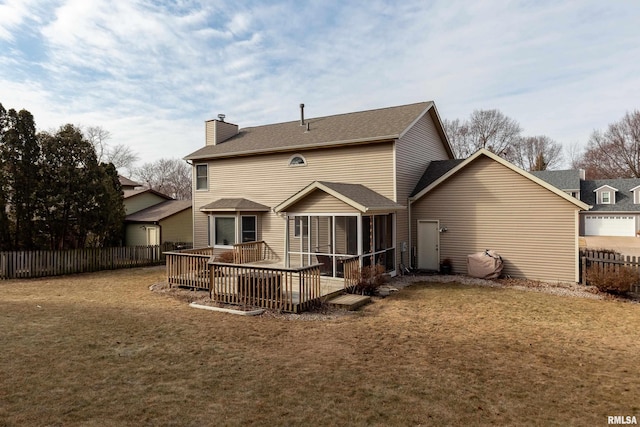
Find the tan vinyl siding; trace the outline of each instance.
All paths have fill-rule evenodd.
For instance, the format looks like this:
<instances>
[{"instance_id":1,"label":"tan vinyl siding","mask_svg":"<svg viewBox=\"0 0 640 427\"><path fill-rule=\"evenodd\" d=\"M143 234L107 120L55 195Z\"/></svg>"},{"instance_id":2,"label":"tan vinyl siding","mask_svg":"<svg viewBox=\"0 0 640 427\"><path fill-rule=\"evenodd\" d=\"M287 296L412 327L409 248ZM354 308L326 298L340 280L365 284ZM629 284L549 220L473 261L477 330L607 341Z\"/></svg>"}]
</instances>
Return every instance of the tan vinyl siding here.
<instances>
[{"instance_id":1,"label":"tan vinyl siding","mask_svg":"<svg viewBox=\"0 0 640 427\"><path fill-rule=\"evenodd\" d=\"M139 211L163 202L168 200L155 194L148 192L144 192L131 197L124 199L125 213L128 215Z\"/></svg>"},{"instance_id":2,"label":"tan vinyl siding","mask_svg":"<svg viewBox=\"0 0 640 427\"><path fill-rule=\"evenodd\" d=\"M357 213L358 210L338 199L328 194L321 190L315 190L302 200L294 205L288 210L295 213L316 213L320 212L325 213Z\"/></svg>"},{"instance_id":3,"label":"tan vinyl siding","mask_svg":"<svg viewBox=\"0 0 640 427\"><path fill-rule=\"evenodd\" d=\"M242 197L267 206L273 207L295 194L313 181L323 181L362 184L390 199L394 198L393 161L393 143L379 143L362 145L311 150L297 150L307 161L307 167L288 167L288 161L293 153L280 153L224 159L209 161L209 191L194 192L194 246L207 246L207 215L199 211L199 207L221 198ZM263 239L280 257L284 257L285 221L281 216L267 212L259 219Z\"/></svg>"},{"instance_id":4,"label":"tan vinyl siding","mask_svg":"<svg viewBox=\"0 0 640 427\"><path fill-rule=\"evenodd\" d=\"M206 145L214 145L219 144L234 136L238 133L238 127L237 125L225 122L221 122L218 120L210 120L205 122L205 131Z\"/></svg>"},{"instance_id":5,"label":"tan vinyl siding","mask_svg":"<svg viewBox=\"0 0 640 427\"><path fill-rule=\"evenodd\" d=\"M481 157L417 201L412 206L412 225L413 245L417 247L416 236L416 220L440 220L440 227L447 227L448 231L440 234L440 258L452 258L454 272L466 273L466 255L488 249L496 250L505 260L504 274L538 280L569 282L577 282L577 222L578 208L550 191L489 158Z\"/></svg>"},{"instance_id":6,"label":"tan vinyl siding","mask_svg":"<svg viewBox=\"0 0 640 427\"><path fill-rule=\"evenodd\" d=\"M437 130L431 115L428 113L421 117L410 130L396 142L396 191L397 203L408 207L408 199L431 160L445 160L449 158ZM408 210L401 210L396 213L397 220L396 231L397 240L396 251L397 263L400 263L402 241L408 243ZM406 265L410 253L406 253L404 259ZM415 241L411 242L415 247Z\"/></svg>"},{"instance_id":7,"label":"tan vinyl siding","mask_svg":"<svg viewBox=\"0 0 640 427\"><path fill-rule=\"evenodd\" d=\"M161 235L162 243L167 242L192 242L193 228L191 217L191 209L187 209L177 214L171 216L161 221L160 220L161 230Z\"/></svg>"}]
</instances>

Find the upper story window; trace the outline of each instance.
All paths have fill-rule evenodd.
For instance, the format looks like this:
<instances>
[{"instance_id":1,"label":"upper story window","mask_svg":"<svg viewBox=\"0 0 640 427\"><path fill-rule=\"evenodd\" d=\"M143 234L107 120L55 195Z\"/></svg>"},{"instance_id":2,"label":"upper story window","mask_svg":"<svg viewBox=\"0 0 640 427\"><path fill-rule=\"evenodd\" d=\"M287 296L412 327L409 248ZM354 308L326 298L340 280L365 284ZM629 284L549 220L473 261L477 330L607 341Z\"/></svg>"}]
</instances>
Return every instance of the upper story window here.
<instances>
[{"instance_id":1,"label":"upper story window","mask_svg":"<svg viewBox=\"0 0 640 427\"><path fill-rule=\"evenodd\" d=\"M289 166L292 167L306 166L307 163L305 158L302 155L298 154L294 154L289 160Z\"/></svg>"},{"instance_id":2,"label":"upper story window","mask_svg":"<svg viewBox=\"0 0 640 427\"><path fill-rule=\"evenodd\" d=\"M630 190L633 194L633 203L636 204L640 204L640 186L636 186Z\"/></svg>"},{"instance_id":3,"label":"upper story window","mask_svg":"<svg viewBox=\"0 0 640 427\"><path fill-rule=\"evenodd\" d=\"M596 194L596 204L616 204L616 198L615 200L617 189L609 185L604 185L594 190Z\"/></svg>"},{"instance_id":4,"label":"upper story window","mask_svg":"<svg viewBox=\"0 0 640 427\"><path fill-rule=\"evenodd\" d=\"M196 170L196 190L208 190L208 164L199 164L195 166Z\"/></svg>"}]
</instances>

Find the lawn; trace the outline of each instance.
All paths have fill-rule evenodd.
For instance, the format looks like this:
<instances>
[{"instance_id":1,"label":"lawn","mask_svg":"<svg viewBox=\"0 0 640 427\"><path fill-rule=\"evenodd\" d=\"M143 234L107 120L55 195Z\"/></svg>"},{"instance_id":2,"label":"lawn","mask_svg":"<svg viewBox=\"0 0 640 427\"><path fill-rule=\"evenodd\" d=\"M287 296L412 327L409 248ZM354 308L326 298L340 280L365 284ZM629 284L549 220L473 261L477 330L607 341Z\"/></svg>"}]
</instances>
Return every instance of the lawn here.
<instances>
[{"instance_id":1,"label":"lawn","mask_svg":"<svg viewBox=\"0 0 640 427\"><path fill-rule=\"evenodd\" d=\"M245 317L188 308L184 302L148 290L148 285L162 280L163 269L147 268L36 280L0 282L0 425L383 425L607 425L607 415L640 415L640 304L555 296L518 290L451 284L415 284L354 314L319 320L302 320L294 315Z\"/></svg>"}]
</instances>

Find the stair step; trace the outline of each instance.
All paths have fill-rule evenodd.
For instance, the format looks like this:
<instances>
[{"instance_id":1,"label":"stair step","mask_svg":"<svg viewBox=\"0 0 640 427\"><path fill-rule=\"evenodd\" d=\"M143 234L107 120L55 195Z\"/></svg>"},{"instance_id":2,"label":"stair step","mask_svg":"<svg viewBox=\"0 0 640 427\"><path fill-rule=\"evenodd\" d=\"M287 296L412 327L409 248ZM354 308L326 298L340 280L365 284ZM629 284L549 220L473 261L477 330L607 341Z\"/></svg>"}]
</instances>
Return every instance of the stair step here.
<instances>
[{"instance_id":1,"label":"stair step","mask_svg":"<svg viewBox=\"0 0 640 427\"><path fill-rule=\"evenodd\" d=\"M362 306L372 301L370 296L357 295L351 294L346 294L330 299L327 303L331 305L349 310L355 310Z\"/></svg>"}]
</instances>

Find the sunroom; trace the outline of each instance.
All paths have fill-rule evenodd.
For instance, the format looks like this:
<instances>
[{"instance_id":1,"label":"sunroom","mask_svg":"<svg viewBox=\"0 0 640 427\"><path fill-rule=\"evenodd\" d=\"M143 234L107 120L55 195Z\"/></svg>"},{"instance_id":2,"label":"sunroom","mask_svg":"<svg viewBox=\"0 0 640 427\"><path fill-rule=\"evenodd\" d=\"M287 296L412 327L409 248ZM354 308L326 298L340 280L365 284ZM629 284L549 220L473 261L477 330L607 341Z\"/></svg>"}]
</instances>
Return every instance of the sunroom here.
<instances>
[{"instance_id":1,"label":"sunroom","mask_svg":"<svg viewBox=\"0 0 640 427\"><path fill-rule=\"evenodd\" d=\"M404 207L360 184L335 183L315 181L274 208L275 213L280 213L286 220L285 235L285 266L289 268L303 267L315 264L322 264L321 271L322 276L344 277L344 262L357 258L361 267L377 264L383 266L386 272L395 275L396 237L396 212Z\"/></svg>"}]
</instances>

